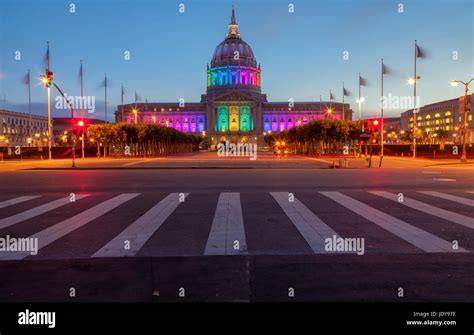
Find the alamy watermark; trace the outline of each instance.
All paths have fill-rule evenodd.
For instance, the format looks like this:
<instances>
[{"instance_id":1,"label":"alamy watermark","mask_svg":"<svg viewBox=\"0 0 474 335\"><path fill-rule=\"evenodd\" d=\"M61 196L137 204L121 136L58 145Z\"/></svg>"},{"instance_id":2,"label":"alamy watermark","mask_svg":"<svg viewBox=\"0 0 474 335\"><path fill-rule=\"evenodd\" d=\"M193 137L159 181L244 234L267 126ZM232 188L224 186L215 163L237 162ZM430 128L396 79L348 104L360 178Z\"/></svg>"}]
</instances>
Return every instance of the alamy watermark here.
<instances>
[{"instance_id":1,"label":"alamy watermark","mask_svg":"<svg viewBox=\"0 0 474 335\"><path fill-rule=\"evenodd\" d=\"M346 238L338 237L337 235L333 235L333 236L325 239L325 251L330 252L346 252L351 253L355 252L358 255L365 255L365 238Z\"/></svg>"},{"instance_id":2,"label":"alamy watermark","mask_svg":"<svg viewBox=\"0 0 474 335\"><path fill-rule=\"evenodd\" d=\"M217 153L218 157L239 157L241 156L246 157L250 157L250 160L257 160L257 143L239 143L237 144L227 141L224 143L219 143L217 146Z\"/></svg>"},{"instance_id":3,"label":"alamy watermark","mask_svg":"<svg viewBox=\"0 0 474 335\"><path fill-rule=\"evenodd\" d=\"M381 96L381 104L384 109L389 109L394 110L398 109L402 110L406 110L416 108L420 108L421 104L420 96L416 96L416 100L414 96L403 96L393 95L390 93L386 96Z\"/></svg>"},{"instance_id":4,"label":"alamy watermark","mask_svg":"<svg viewBox=\"0 0 474 335\"><path fill-rule=\"evenodd\" d=\"M59 96L58 95L55 99L56 102L54 107L58 110L63 110L61 109L69 110L71 104L76 112L82 110L87 111L87 113L91 114L95 112L95 96L69 96L65 93L65 97Z\"/></svg>"},{"instance_id":5,"label":"alamy watermark","mask_svg":"<svg viewBox=\"0 0 474 335\"><path fill-rule=\"evenodd\" d=\"M9 234L4 237L0 238L0 252L28 252L32 255L37 255L38 251L38 238L19 238L11 237Z\"/></svg>"}]
</instances>

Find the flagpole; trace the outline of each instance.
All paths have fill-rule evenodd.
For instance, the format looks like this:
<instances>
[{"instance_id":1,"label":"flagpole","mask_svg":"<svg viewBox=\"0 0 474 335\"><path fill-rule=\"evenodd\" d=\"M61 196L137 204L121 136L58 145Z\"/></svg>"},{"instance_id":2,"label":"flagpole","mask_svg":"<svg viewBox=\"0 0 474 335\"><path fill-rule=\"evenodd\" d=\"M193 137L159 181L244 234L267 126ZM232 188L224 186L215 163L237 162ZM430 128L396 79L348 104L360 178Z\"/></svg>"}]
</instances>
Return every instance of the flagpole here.
<instances>
[{"instance_id":1,"label":"flagpole","mask_svg":"<svg viewBox=\"0 0 474 335\"><path fill-rule=\"evenodd\" d=\"M105 86L104 84L105 90L105 123L108 123L107 116L107 76L105 73Z\"/></svg>"},{"instance_id":2,"label":"flagpole","mask_svg":"<svg viewBox=\"0 0 474 335\"><path fill-rule=\"evenodd\" d=\"M383 58L381 61L381 102L380 100L381 106L381 147L380 156L382 160L384 153L384 107L383 109L384 97L384 67Z\"/></svg>"},{"instance_id":3,"label":"flagpole","mask_svg":"<svg viewBox=\"0 0 474 335\"><path fill-rule=\"evenodd\" d=\"M48 101L47 102L48 122L48 159L51 160L52 158L52 153L51 149L52 145L52 131L51 110L51 89L49 85L47 88L47 97ZM50 70L50 55L49 40L47 43L47 69L46 74L48 74Z\"/></svg>"},{"instance_id":4,"label":"flagpole","mask_svg":"<svg viewBox=\"0 0 474 335\"><path fill-rule=\"evenodd\" d=\"M345 118L345 113L344 98L345 94L344 81L342 84L343 89L342 100L342 120L346 119Z\"/></svg>"},{"instance_id":5,"label":"flagpole","mask_svg":"<svg viewBox=\"0 0 474 335\"><path fill-rule=\"evenodd\" d=\"M414 78L413 76L414 84L414 92L413 113L413 158L416 158L416 134L417 126L416 113L417 115L416 106L416 96L417 76L416 72L417 58L417 42L415 39L414 65Z\"/></svg>"},{"instance_id":6,"label":"flagpole","mask_svg":"<svg viewBox=\"0 0 474 335\"><path fill-rule=\"evenodd\" d=\"M322 108L322 97L320 94L320 111L322 112L323 111ZM324 112L323 115L325 118Z\"/></svg>"},{"instance_id":7,"label":"flagpole","mask_svg":"<svg viewBox=\"0 0 474 335\"><path fill-rule=\"evenodd\" d=\"M32 142L33 142L31 130L32 130L32 111L31 92L31 84L30 69L28 69L28 85L29 103L29 132L30 146L34 145L33 144Z\"/></svg>"},{"instance_id":8,"label":"flagpole","mask_svg":"<svg viewBox=\"0 0 474 335\"><path fill-rule=\"evenodd\" d=\"M124 100L124 91L123 84L122 82L121 93L121 122L124 122L124 111L123 106L124 102L123 98Z\"/></svg>"},{"instance_id":9,"label":"flagpole","mask_svg":"<svg viewBox=\"0 0 474 335\"><path fill-rule=\"evenodd\" d=\"M361 118L361 80L360 71L359 73L359 80L358 97L358 110L359 108L358 112L359 112L358 118L359 122Z\"/></svg>"},{"instance_id":10,"label":"flagpole","mask_svg":"<svg viewBox=\"0 0 474 335\"><path fill-rule=\"evenodd\" d=\"M83 69L82 60L80 60L80 81L81 101L81 110L82 128L81 144L82 148L82 157L84 160L85 156L85 141L84 136L85 138L84 125L84 108L83 89Z\"/></svg>"}]
</instances>

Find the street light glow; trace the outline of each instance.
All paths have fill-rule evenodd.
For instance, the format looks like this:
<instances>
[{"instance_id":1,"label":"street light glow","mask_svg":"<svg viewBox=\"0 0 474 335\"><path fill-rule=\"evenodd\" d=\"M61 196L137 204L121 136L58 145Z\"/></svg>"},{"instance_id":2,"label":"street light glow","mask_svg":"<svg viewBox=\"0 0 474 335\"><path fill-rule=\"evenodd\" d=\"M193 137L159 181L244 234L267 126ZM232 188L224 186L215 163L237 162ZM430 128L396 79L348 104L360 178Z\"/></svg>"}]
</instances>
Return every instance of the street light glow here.
<instances>
[{"instance_id":1,"label":"street light glow","mask_svg":"<svg viewBox=\"0 0 474 335\"><path fill-rule=\"evenodd\" d=\"M413 85L415 84L415 79L413 78L409 78L408 80L408 84Z\"/></svg>"}]
</instances>

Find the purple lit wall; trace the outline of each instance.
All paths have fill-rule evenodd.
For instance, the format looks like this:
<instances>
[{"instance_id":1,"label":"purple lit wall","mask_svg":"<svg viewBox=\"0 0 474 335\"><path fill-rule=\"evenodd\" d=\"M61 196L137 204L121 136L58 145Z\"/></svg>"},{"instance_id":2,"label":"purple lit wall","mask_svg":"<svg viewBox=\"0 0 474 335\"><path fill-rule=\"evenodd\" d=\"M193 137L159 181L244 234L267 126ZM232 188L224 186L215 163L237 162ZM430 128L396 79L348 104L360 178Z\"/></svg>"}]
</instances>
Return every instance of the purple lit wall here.
<instances>
[{"instance_id":1,"label":"purple lit wall","mask_svg":"<svg viewBox=\"0 0 474 335\"><path fill-rule=\"evenodd\" d=\"M263 127L264 131L268 131L277 132L287 130L295 126L300 126L308 124L311 120L323 119L327 117L319 111L293 111L284 114L268 113L263 113ZM339 120L341 117L339 113L334 113L331 117L331 119Z\"/></svg>"},{"instance_id":2,"label":"purple lit wall","mask_svg":"<svg viewBox=\"0 0 474 335\"><path fill-rule=\"evenodd\" d=\"M155 123L164 126L171 127L183 132L192 133L200 133L205 130L205 112L179 112L179 114L167 113L161 113L141 112L143 113L138 113L137 118L138 123ZM133 114L129 113L125 120L129 123L135 123L135 118Z\"/></svg>"}]
</instances>

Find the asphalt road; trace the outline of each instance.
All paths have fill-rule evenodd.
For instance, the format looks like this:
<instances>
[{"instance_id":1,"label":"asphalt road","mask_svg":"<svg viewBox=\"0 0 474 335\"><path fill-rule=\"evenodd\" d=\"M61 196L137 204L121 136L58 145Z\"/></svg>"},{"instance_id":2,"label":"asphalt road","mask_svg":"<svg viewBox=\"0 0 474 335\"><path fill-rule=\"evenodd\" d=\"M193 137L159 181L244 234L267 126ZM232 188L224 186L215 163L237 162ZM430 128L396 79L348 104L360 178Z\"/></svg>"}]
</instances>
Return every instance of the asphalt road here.
<instances>
[{"instance_id":1,"label":"asphalt road","mask_svg":"<svg viewBox=\"0 0 474 335\"><path fill-rule=\"evenodd\" d=\"M222 162L198 155L194 156L142 161L115 162L73 171L56 165L22 166L16 171L13 167L0 171L0 237L37 237L40 248L37 255L12 251L0 253L0 301L469 301L474 302L474 257L474 169L470 167L430 167L425 164L404 163L402 168L364 169L330 169L327 159L315 160L299 157L288 157L283 163L269 154L253 162L241 159ZM364 240L364 254L323 250L327 239L334 236ZM76 196L76 202L70 202L71 192ZM70 296L70 288L75 288L75 297Z\"/></svg>"}]
</instances>

